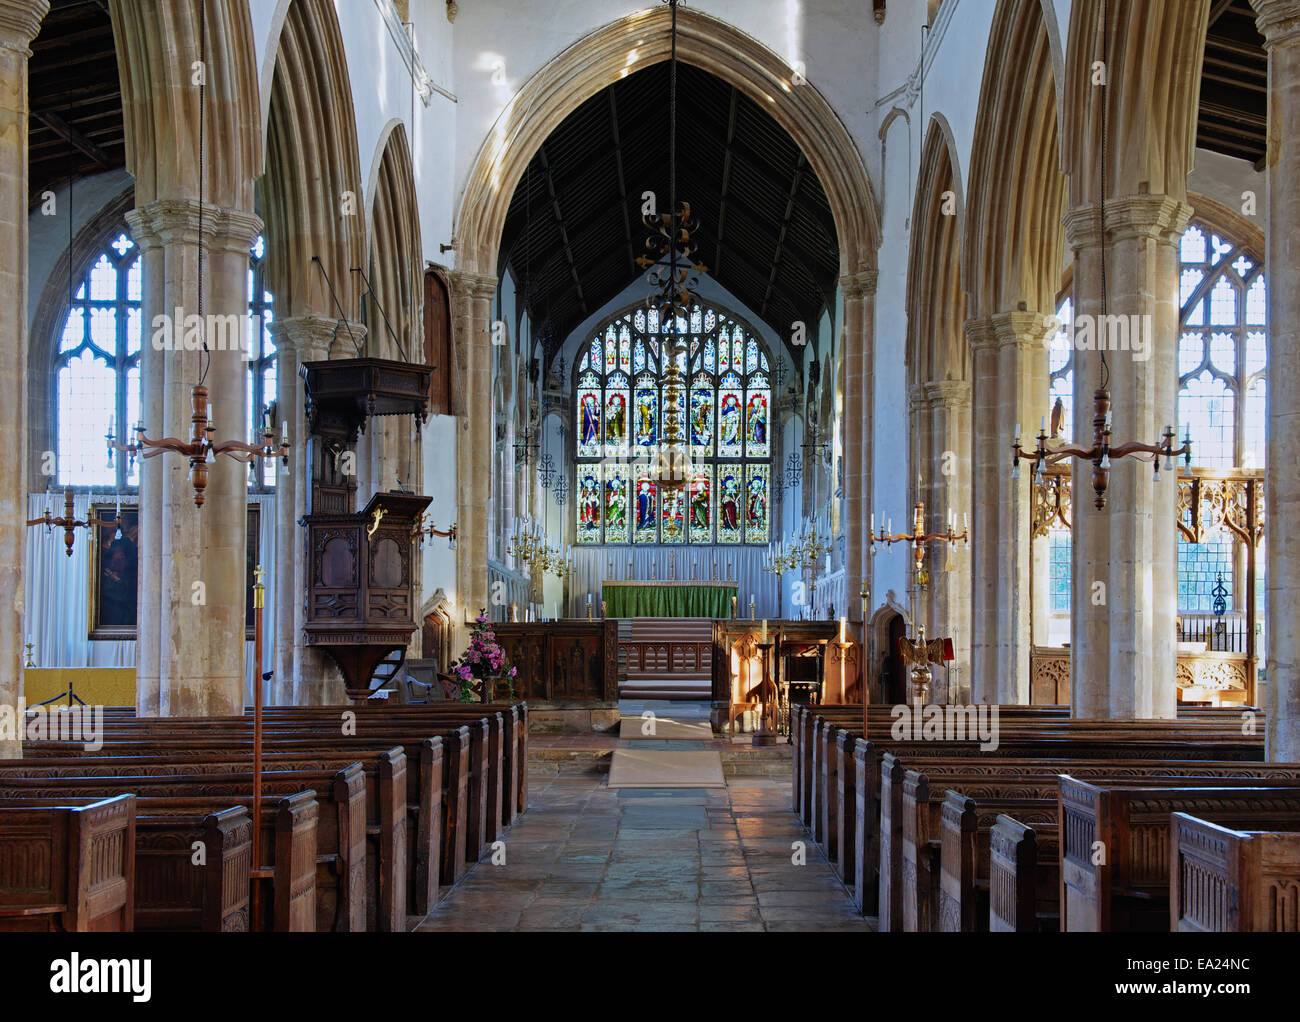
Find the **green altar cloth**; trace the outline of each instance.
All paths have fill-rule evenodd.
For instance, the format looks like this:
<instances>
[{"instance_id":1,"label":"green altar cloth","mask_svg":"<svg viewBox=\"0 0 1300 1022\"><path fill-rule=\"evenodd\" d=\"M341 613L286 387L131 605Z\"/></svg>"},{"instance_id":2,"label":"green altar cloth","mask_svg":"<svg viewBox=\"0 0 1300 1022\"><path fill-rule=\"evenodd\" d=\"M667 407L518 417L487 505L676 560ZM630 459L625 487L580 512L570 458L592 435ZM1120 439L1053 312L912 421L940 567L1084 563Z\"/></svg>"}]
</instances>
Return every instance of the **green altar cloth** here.
<instances>
[{"instance_id":1,"label":"green altar cloth","mask_svg":"<svg viewBox=\"0 0 1300 1022\"><path fill-rule=\"evenodd\" d=\"M606 604L606 616L612 618L634 617L695 618L725 619L733 616L732 598L738 594L736 582L620 581L604 581L602 589L603 599Z\"/></svg>"}]
</instances>

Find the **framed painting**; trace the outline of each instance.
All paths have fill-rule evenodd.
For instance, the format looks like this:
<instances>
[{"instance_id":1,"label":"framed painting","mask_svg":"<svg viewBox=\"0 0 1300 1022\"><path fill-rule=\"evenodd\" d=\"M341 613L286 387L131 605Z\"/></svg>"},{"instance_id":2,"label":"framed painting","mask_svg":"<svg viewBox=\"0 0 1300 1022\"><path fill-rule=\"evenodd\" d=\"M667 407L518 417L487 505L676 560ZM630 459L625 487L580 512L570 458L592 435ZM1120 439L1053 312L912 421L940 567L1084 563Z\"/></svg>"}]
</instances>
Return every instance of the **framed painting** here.
<instances>
[{"instance_id":1,"label":"framed painting","mask_svg":"<svg viewBox=\"0 0 1300 1022\"><path fill-rule=\"evenodd\" d=\"M90 640L135 640L137 628L139 516L138 506L123 505L118 526L96 527L91 530L89 636ZM91 503L91 514L100 521L114 521L117 513L116 503Z\"/></svg>"},{"instance_id":2,"label":"framed painting","mask_svg":"<svg viewBox=\"0 0 1300 1022\"><path fill-rule=\"evenodd\" d=\"M138 506L122 506L120 527L103 527L92 530L91 542L89 636L91 640L133 640L137 639L139 517ZM246 639L252 640L254 636L253 587L255 582L254 571L260 558L260 505L249 504L247 511L246 556ZM115 503L92 504L93 516L103 521L113 521L117 512Z\"/></svg>"}]
</instances>

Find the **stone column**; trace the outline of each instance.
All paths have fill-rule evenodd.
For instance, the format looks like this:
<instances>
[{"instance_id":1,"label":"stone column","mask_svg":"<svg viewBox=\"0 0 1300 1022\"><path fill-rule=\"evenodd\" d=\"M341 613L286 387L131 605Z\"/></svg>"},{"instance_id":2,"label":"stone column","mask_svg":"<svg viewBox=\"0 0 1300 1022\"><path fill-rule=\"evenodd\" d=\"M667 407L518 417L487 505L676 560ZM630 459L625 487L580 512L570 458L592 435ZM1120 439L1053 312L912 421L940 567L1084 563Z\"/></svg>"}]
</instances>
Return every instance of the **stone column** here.
<instances>
[{"instance_id":1,"label":"stone column","mask_svg":"<svg viewBox=\"0 0 1300 1022\"><path fill-rule=\"evenodd\" d=\"M1154 484L1151 465L1129 458L1112 462L1105 509L1095 509L1091 462L1073 461L1073 493L1071 699L1074 716L1110 718L1171 717L1176 713L1176 485L1171 472ZM1132 441L1156 443L1166 425L1174 424L1177 389L1178 243L1192 211L1189 206L1169 196L1138 195L1107 200L1106 268L1110 316L1124 318L1144 335L1141 349L1107 350L1113 419L1112 446ZM1090 322L1098 341L1112 348L1123 334L1096 320L1102 313L1099 210L1089 205L1068 212L1065 231L1074 256L1074 311L1076 318L1073 439L1088 445L1093 435L1093 392L1100 384L1100 351L1079 348L1078 330Z\"/></svg>"},{"instance_id":2,"label":"stone column","mask_svg":"<svg viewBox=\"0 0 1300 1022\"><path fill-rule=\"evenodd\" d=\"M867 554L873 484L874 340L874 302L878 273L872 270L841 278L840 285L844 300L843 400L845 429L843 451L844 465L845 559L845 614L855 622L861 615L860 586L865 578L871 593L869 610L880 601L875 593L871 559ZM774 467L782 472L782 463Z\"/></svg>"},{"instance_id":3,"label":"stone column","mask_svg":"<svg viewBox=\"0 0 1300 1022\"><path fill-rule=\"evenodd\" d=\"M1300 481L1295 470L1295 438L1300 419L1300 366L1294 356L1300 337L1300 288L1296 281L1300 246L1300 196L1295 192L1300 165L1300 0L1252 0L1269 57L1269 117L1266 162L1268 181L1267 265L1268 271L1268 400L1266 490L1267 536L1267 748L1270 761L1300 760L1300 630L1296 626L1297 595L1300 591Z\"/></svg>"},{"instance_id":4,"label":"stone column","mask_svg":"<svg viewBox=\"0 0 1300 1022\"><path fill-rule=\"evenodd\" d=\"M1009 453L1011 438L999 436L1000 417L995 397L999 390L999 342L991 316L966 322L965 326L972 355L972 392L980 398L973 402L971 421L972 442L971 467L971 617L975 626L972 636L972 700L977 703L999 703L1002 691L997 625L1000 594L999 565L999 531L1002 476L1009 477L1011 467Z\"/></svg>"},{"instance_id":5,"label":"stone column","mask_svg":"<svg viewBox=\"0 0 1300 1022\"><path fill-rule=\"evenodd\" d=\"M929 456L920 463L927 516L927 533L945 532L950 509L955 519L954 531L960 532L963 514L969 514L971 465L970 437L971 389L967 381L947 380L925 383L924 388L929 414ZM931 576L930 616L926 635L953 638L955 658L950 668L936 669L936 677L942 676L948 686L947 703L968 703L970 695L971 639L971 590L969 582L970 551L961 544L932 543L926 553L926 564Z\"/></svg>"},{"instance_id":6,"label":"stone column","mask_svg":"<svg viewBox=\"0 0 1300 1022\"><path fill-rule=\"evenodd\" d=\"M457 603L472 621L487 604L487 509L493 458L491 402L491 298L498 284L495 277L464 271L453 271L449 276L453 335L460 388L462 393L457 440L458 543L457 548ZM457 643L467 634L464 615L457 615Z\"/></svg>"},{"instance_id":7,"label":"stone column","mask_svg":"<svg viewBox=\"0 0 1300 1022\"><path fill-rule=\"evenodd\" d=\"M28 435L27 409L28 177L28 79L29 47L49 7L48 0L0 0L0 140L0 250L5 253L0 279L6 298L0 340L0 418L5 432L18 446L0 461L0 584L9 597L0 626L0 706L16 708L23 692L23 634L27 491L26 461L21 452ZM12 741L0 733L0 757L15 758L21 754L21 720L16 719Z\"/></svg>"},{"instance_id":8,"label":"stone column","mask_svg":"<svg viewBox=\"0 0 1300 1022\"><path fill-rule=\"evenodd\" d=\"M244 702L245 535L248 467L224 456L211 464L203 509L196 508L188 458L165 452L141 463L137 708L141 714L210 716L242 713ZM202 378L210 393L209 415L218 439L247 438L245 334L248 248L261 228L259 219L243 211L203 207L194 201L168 199L131 211L126 217L144 260L144 324L148 338L142 359L142 418L148 437L191 437L192 389ZM204 309L210 355L186 347L187 319L198 314L199 245L204 247ZM165 321L171 321L170 344L158 328ZM131 438L130 424L121 424L120 433Z\"/></svg>"},{"instance_id":9,"label":"stone column","mask_svg":"<svg viewBox=\"0 0 1300 1022\"><path fill-rule=\"evenodd\" d=\"M1029 527L1031 515L1030 496L1034 473L1026 463L1017 481L1010 478L1010 446L1017 424L1021 426L1022 444L1031 448L1047 408L1048 387L1046 345L1059 326L1054 316L1020 310L990 317L997 342L998 383L996 407L999 466L1002 470L994 475L999 485L996 577L999 581L996 617L988 624L995 629L998 652L998 702L1010 704L1029 703L1031 637L1030 573L1032 569Z\"/></svg>"}]
</instances>

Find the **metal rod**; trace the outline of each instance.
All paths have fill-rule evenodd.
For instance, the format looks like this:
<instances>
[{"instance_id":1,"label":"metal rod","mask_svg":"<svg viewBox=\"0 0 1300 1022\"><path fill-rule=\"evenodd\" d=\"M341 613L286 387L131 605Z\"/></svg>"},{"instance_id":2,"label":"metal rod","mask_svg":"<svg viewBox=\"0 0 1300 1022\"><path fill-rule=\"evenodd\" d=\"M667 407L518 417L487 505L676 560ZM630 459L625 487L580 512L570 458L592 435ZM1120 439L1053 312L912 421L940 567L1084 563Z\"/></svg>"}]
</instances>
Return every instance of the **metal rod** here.
<instances>
[{"instance_id":1,"label":"metal rod","mask_svg":"<svg viewBox=\"0 0 1300 1022\"><path fill-rule=\"evenodd\" d=\"M352 272L359 274L366 286L366 295L371 297L379 311L390 336L401 354L404 361L409 361L409 357L392 327L383 305L375 294L374 290L364 271L358 267L353 267Z\"/></svg>"},{"instance_id":2,"label":"metal rod","mask_svg":"<svg viewBox=\"0 0 1300 1022\"><path fill-rule=\"evenodd\" d=\"M318 265L327 285L328 290L335 308L339 315L340 321L346 328L357 354L361 356L361 348L357 343L345 314L337 297L332 281L325 269L322 261L319 256L314 255L311 260Z\"/></svg>"}]
</instances>

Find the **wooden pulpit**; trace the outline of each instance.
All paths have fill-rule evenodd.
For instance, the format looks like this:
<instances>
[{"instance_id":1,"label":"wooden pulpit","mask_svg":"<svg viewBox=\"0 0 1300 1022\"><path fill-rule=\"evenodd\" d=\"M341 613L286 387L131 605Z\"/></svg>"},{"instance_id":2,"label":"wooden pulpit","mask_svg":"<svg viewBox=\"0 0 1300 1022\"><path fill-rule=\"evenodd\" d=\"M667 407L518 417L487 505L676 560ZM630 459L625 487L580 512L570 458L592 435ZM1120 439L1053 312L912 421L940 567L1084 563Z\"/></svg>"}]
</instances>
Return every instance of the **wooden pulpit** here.
<instances>
[{"instance_id":1,"label":"wooden pulpit","mask_svg":"<svg viewBox=\"0 0 1300 1022\"><path fill-rule=\"evenodd\" d=\"M367 699L378 670L386 661L392 665L390 676L399 669L415 628L416 577L413 536L431 497L394 491L376 493L361 510L356 510L355 446L369 418L380 415L412 414L421 424L425 419L431 367L378 359L344 359L303 364L311 442L308 449L309 494L307 515L300 522L307 530L306 620L304 628L308 644L326 651L340 667L349 697L357 701Z\"/></svg>"}]
</instances>

